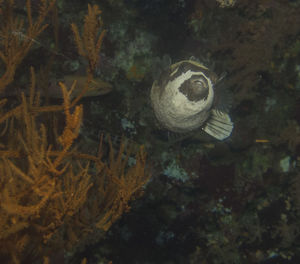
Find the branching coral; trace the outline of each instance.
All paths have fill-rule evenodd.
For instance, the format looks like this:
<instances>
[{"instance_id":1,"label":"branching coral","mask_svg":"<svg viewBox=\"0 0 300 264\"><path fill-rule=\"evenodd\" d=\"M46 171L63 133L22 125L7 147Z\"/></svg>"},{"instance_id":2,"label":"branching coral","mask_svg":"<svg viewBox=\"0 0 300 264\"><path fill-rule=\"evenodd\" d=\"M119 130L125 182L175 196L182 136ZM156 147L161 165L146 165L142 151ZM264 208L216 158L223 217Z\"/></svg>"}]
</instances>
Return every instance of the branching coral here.
<instances>
[{"instance_id":1,"label":"branching coral","mask_svg":"<svg viewBox=\"0 0 300 264\"><path fill-rule=\"evenodd\" d=\"M136 164L128 168L128 159L131 154L123 141L116 156L109 139L109 163L103 157L102 139L97 156L93 155L82 153L73 146L78 137L83 117L83 106L78 104L81 94L72 101L71 96L76 85L75 81L70 88L63 83L59 83L63 96L62 105L46 106L41 103L39 94L36 90L36 76L33 68L31 68L31 80L29 96L21 95L21 102L16 106L6 105L7 99L0 100L0 124L4 126L0 136L0 225L0 257L2 261L12 263L22 263L25 258L33 262L33 257L38 258L49 256L47 260L51 259L51 250L66 247L70 248L77 244L79 240L84 241L85 235L98 228L105 231L125 212L130 208L128 204L130 200L140 193L143 186L149 179L149 174L146 170L146 154L142 146L136 156ZM23 22L18 22L13 13L13 0L0 1L1 10L8 9L6 26L0 29L1 35L7 37L2 40L0 56L5 65L5 70L0 79L0 91L4 91L5 87L13 81L16 68L30 49L33 39L46 27L41 25L54 1L43 1L36 24L32 21L30 1L27 1L28 27L25 40L21 41L15 36L15 32L23 28ZM50 127L45 118L45 113L62 111L65 118L63 128ZM99 13L99 7L89 7L89 12L85 21L93 21ZM92 28L86 27L84 35L96 34L98 28L95 24ZM90 61L89 79L83 89L84 91L91 80L94 61ZM102 40L88 45L95 45L91 50L99 52ZM89 60L95 59L88 56ZM54 136L50 136L51 130Z\"/></svg>"}]
</instances>

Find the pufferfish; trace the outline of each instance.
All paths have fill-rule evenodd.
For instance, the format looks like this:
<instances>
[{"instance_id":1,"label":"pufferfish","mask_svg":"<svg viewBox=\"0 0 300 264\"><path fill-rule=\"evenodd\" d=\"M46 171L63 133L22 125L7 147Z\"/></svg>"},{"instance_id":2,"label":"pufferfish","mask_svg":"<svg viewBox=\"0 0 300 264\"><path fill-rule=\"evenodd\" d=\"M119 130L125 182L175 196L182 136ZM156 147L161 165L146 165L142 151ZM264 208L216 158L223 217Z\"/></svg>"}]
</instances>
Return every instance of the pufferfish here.
<instances>
[{"instance_id":1,"label":"pufferfish","mask_svg":"<svg viewBox=\"0 0 300 264\"><path fill-rule=\"evenodd\" d=\"M168 130L177 133L186 133L200 128L208 134L219 140L227 139L230 136L233 129L233 124L230 117L222 104L221 97L217 96L218 90L216 86L218 79L217 75L202 64L192 60L183 60L170 66L161 76L159 80L154 81L150 94L152 106L156 117L161 125Z\"/></svg>"}]
</instances>

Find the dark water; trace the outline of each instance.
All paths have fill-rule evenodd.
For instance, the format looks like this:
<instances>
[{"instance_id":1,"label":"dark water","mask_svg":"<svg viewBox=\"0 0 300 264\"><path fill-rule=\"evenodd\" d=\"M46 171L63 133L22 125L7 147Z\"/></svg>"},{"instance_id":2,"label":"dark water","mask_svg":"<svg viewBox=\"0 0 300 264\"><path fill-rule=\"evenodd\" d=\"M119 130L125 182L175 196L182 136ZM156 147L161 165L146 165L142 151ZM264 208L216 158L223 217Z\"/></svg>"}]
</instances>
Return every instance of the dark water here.
<instances>
[{"instance_id":1,"label":"dark water","mask_svg":"<svg viewBox=\"0 0 300 264\"><path fill-rule=\"evenodd\" d=\"M300 213L300 37L300 2L287 0L271 1L160 0L99 0L90 3L100 5L103 26L107 31L101 50L95 75L114 86L114 90L106 95L82 99L84 114L80 137L89 139L88 143L79 144L84 152L94 153L99 137L99 131L111 134L114 145L119 146L122 135L137 145L144 145L147 153L147 167L152 176L145 188L143 196L131 202L131 210L126 213L104 234L92 233L82 238L77 248L65 249L57 262L80 263L85 257L88 263L111 263L115 264L132 263L142 264L201 263L300 263L299 239ZM231 135L223 141L219 141L203 132L202 127L185 133L176 133L164 128L154 115L150 99L150 92L153 82L160 79L170 65L183 60L192 60L205 66L219 77L224 76L217 87L231 97L229 115L234 125ZM69 26L71 22L81 25L87 9L87 2L58 2L59 31L58 38L58 53L64 55L55 55L52 73L53 78L83 72L88 63L78 56ZM53 39L51 32L55 26L49 19L49 27L18 70L19 75L25 75L25 67L32 64L39 68L52 53ZM16 1L18 10L22 10L22 1ZM219 93L218 101L225 94Z\"/></svg>"}]
</instances>

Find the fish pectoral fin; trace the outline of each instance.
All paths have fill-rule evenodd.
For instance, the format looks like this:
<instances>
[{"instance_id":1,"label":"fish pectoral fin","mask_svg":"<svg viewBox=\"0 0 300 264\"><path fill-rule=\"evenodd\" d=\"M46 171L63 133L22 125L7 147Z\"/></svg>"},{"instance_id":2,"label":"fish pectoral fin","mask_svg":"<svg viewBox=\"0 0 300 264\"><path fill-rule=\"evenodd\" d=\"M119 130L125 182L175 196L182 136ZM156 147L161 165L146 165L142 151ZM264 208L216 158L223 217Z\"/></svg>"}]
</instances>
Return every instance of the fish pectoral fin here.
<instances>
[{"instance_id":1,"label":"fish pectoral fin","mask_svg":"<svg viewBox=\"0 0 300 264\"><path fill-rule=\"evenodd\" d=\"M233 129L233 124L228 114L217 110L216 109L212 109L210 118L208 120L203 128L202 128L206 133L219 140L222 140L230 136Z\"/></svg>"}]
</instances>

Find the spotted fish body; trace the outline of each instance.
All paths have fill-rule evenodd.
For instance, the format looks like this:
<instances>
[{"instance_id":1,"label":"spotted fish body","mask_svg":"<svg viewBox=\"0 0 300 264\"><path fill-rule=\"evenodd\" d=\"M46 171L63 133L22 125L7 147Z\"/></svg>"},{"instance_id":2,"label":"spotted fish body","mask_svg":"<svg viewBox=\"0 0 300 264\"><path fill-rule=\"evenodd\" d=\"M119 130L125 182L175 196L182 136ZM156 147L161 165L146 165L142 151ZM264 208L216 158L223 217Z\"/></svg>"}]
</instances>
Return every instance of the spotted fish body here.
<instances>
[{"instance_id":1,"label":"spotted fish body","mask_svg":"<svg viewBox=\"0 0 300 264\"><path fill-rule=\"evenodd\" d=\"M218 79L214 73L200 63L189 60L186 60L173 64L166 72L162 74L160 79L154 82L151 91L151 100L155 115L162 126L171 131L182 133L192 131L201 127L207 133L216 138L222 140L230 136L233 126L229 116L226 112L218 110L215 99L216 91L215 86Z\"/></svg>"}]
</instances>

